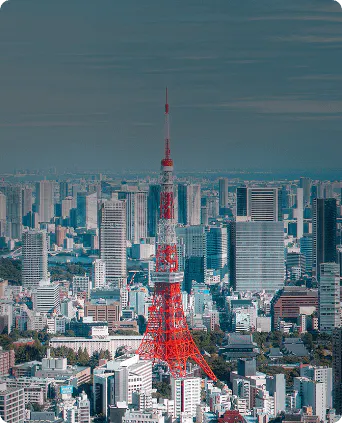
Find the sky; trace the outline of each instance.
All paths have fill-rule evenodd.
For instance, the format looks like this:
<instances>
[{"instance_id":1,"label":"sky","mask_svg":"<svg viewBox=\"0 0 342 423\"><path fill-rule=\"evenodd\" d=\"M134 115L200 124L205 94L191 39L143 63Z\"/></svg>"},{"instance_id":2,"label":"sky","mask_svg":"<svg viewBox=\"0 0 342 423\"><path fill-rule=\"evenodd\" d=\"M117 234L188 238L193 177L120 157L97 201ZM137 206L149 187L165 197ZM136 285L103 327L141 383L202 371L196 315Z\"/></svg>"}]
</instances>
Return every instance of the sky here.
<instances>
[{"instance_id":1,"label":"sky","mask_svg":"<svg viewBox=\"0 0 342 423\"><path fill-rule=\"evenodd\" d=\"M171 119L171 148L177 169L242 169L315 171L341 168L342 144L342 8L333 0L46 0L8 0L0 11L0 173L20 168L33 169L55 167L62 172L67 169L158 170L163 151L164 90L168 85Z\"/></svg>"}]
</instances>

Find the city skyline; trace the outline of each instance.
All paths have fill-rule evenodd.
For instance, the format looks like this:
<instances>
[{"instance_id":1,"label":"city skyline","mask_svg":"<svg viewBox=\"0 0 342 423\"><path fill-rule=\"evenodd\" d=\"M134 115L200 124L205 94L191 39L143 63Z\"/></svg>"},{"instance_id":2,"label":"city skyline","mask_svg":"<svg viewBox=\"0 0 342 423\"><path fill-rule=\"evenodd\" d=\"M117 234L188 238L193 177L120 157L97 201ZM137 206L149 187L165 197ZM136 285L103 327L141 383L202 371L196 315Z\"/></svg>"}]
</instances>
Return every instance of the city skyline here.
<instances>
[{"instance_id":1,"label":"city skyline","mask_svg":"<svg viewBox=\"0 0 342 423\"><path fill-rule=\"evenodd\" d=\"M1 146L6 149L6 159L0 160L1 169L6 172L16 168L41 168L56 167L62 171L73 167L76 161L79 169L112 169L119 172L128 169L154 169L159 158L163 132L160 109L165 86L169 85L172 110L172 139L178 168L291 170L314 171L339 168L341 126L339 120L342 107L339 70L341 66L338 49L342 34L340 5L330 0L274 2L248 0L242 4L234 1L204 2L194 9L195 3L161 3L151 0L143 5L134 0L128 4L115 5L104 0L99 7L89 0L78 2L50 2L11 0L3 5L0 15L0 52L2 59L3 102L0 106Z\"/></svg>"}]
</instances>

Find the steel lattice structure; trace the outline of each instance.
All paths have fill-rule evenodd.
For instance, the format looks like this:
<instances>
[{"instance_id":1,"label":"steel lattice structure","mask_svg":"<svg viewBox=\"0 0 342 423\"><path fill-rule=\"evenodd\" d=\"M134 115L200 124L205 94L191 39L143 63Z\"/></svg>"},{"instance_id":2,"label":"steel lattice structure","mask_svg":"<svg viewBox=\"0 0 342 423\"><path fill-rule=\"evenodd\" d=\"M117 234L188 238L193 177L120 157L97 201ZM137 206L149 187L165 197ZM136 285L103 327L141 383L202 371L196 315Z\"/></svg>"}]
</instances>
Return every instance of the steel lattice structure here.
<instances>
[{"instance_id":1,"label":"steel lattice structure","mask_svg":"<svg viewBox=\"0 0 342 423\"><path fill-rule=\"evenodd\" d=\"M170 156L169 115L168 95L166 89L165 120L165 155L161 163L161 179L160 218L158 228L156 263L156 270L153 275L155 283L155 288L152 305L149 309L149 317L146 331L141 344L137 352L142 358L163 362L167 364L172 375L177 378L186 376L186 363L190 359L197 363L212 381L217 379L195 344L188 328L183 310L181 290L180 285L183 279L183 273L178 271L177 245L174 216L174 195L173 172L173 161Z\"/></svg>"}]
</instances>

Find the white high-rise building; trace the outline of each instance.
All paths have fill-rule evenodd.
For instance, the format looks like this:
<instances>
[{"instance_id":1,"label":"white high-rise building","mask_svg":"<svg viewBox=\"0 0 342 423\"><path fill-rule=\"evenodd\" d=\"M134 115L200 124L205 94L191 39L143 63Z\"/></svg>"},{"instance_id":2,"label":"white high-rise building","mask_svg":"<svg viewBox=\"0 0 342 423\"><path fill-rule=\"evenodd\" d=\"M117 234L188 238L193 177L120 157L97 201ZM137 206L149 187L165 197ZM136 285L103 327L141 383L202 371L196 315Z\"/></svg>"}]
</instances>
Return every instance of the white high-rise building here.
<instances>
[{"instance_id":1,"label":"white high-rise building","mask_svg":"<svg viewBox=\"0 0 342 423\"><path fill-rule=\"evenodd\" d=\"M35 290L33 296L33 307L35 311L46 313L53 312L60 313L60 292L59 285L51 283L49 279L40 281L39 286Z\"/></svg>"},{"instance_id":2,"label":"white high-rise building","mask_svg":"<svg viewBox=\"0 0 342 423\"><path fill-rule=\"evenodd\" d=\"M297 225L297 238L299 239L303 237L304 229L304 224L303 217L304 209L303 188L297 188L297 205L296 209Z\"/></svg>"},{"instance_id":3,"label":"white high-rise building","mask_svg":"<svg viewBox=\"0 0 342 423\"><path fill-rule=\"evenodd\" d=\"M175 410L174 417L180 417L181 413L186 413L196 417L196 407L200 404L201 400L201 378L197 377L187 377L185 378L178 378L180 379L171 378L171 386L172 398L174 401Z\"/></svg>"},{"instance_id":4,"label":"white high-rise building","mask_svg":"<svg viewBox=\"0 0 342 423\"><path fill-rule=\"evenodd\" d=\"M185 225L201 225L201 186L198 184L178 184L178 222Z\"/></svg>"},{"instance_id":5,"label":"white high-rise building","mask_svg":"<svg viewBox=\"0 0 342 423\"><path fill-rule=\"evenodd\" d=\"M61 404L63 420L67 423L90 423L91 419L90 418L90 402L86 393L83 391L79 397L77 397L75 402L70 400L65 402Z\"/></svg>"},{"instance_id":6,"label":"white high-rise building","mask_svg":"<svg viewBox=\"0 0 342 423\"><path fill-rule=\"evenodd\" d=\"M47 233L45 231L35 230L31 230L23 233L22 246L22 279L23 287L32 289L38 287L41 280L46 280L48 277Z\"/></svg>"},{"instance_id":7,"label":"white high-rise building","mask_svg":"<svg viewBox=\"0 0 342 423\"><path fill-rule=\"evenodd\" d=\"M335 263L322 263L320 267L319 296L319 313L320 331L323 332L332 333L334 329L341 327L340 306L340 274L339 265Z\"/></svg>"},{"instance_id":8,"label":"white high-rise building","mask_svg":"<svg viewBox=\"0 0 342 423\"><path fill-rule=\"evenodd\" d=\"M95 289L104 287L106 284L106 264L105 260L99 259L95 259L92 265L92 287Z\"/></svg>"},{"instance_id":9,"label":"white high-rise building","mask_svg":"<svg viewBox=\"0 0 342 423\"><path fill-rule=\"evenodd\" d=\"M138 244L141 239L147 238L147 192L141 191L135 190L137 191L124 191L118 192L118 198L126 201L126 219L127 225L126 229L127 233L126 238L134 244Z\"/></svg>"},{"instance_id":10,"label":"white high-rise building","mask_svg":"<svg viewBox=\"0 0 342 423\"><path fill-rule=\"evenodd\" d=\"M96 229L98 226L98 212L97 197L97 193L79 192L77 195L77 227L83 227L87 229Z\"/></svg>"},{"instance_id":11,"label":"white high-rise building","mask_svg":"<svg viewBox=\"0 0 342 423\"><path fill-rule=\"evenodd\" d=\"M113 197L110 201L107 201L102 204L101 212L100 235L100 258L106 262L106 282L119 284L127 278L127 263L126 240L126 202Z\"/></svg>"},{"instance_id":12,"label":"white high-rise building","mask_svg":"<svg viewBox=\"0 0 342 423\"><path fill-rule=\"evenodd\" d=\"M39 215L39 222L50 222L54 215L54 184L52 181L42 180L36 184L36 202L37 208Z\"/></svg>"},{"instance_id":13,"label":"white high-rise building","mask_svg":"<svg viewBox=\"0 0 342 423\"><path fill-rule=\"evenodd\" d=\"M266 221L264 222L236 222L235 261L235 287L237 291L244 292L249 291L260 292L264 290L268 292L275 292L283 287L285 276L284 234L283 222Z\"/></svg>"}]
</instances>

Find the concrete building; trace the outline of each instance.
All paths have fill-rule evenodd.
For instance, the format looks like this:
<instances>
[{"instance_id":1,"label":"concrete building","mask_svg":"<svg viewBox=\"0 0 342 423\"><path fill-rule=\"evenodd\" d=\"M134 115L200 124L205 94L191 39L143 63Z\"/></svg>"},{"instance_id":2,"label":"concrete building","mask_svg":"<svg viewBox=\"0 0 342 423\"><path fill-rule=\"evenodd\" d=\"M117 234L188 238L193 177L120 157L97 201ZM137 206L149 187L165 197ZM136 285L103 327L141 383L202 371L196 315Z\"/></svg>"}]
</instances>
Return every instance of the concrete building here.
<instances>
[{"instance_id":1,"label":"concrete building","mask_svg":"<svg viewBox=\"0 0 342 423\"><path fill-rule=\"evenodd\" d=\"M180 417L182 413L187 413L192 416L196 416L196 409L198 405L201 401L201 378L195 377L188 377L184 378L176 379L171 377L171 397L174 402L175 410L174 417Z\"/></svg>"},{"instance_id":2,"label":"concrete building","mask_svg":"<svg viewBox=\"0 0 342 423\"><path fill-rule=\"evenodd\" d=\"M36 184L36 205L39 216L39 221L49 223L54 215L54 184L52 181L42 180Z\"/></svg>"},{"instance_id":3,"label":"concrete building","mask_svg":"<svg viewBox=\"0 0 342 423\"><path fill-rule=\"evenodd\" d=\"M0 384L0 415L6 423L24 423L25 417L25 405L24 390L20 388L7 388L5 384Z\"/></svg>"},{"instance_id":4,"label":"concrete building","mask_svg":"<svg viewBox=\"0 0 342 423\"><path fill-rule=\"evenodd\" d=\"M236 221L252 221L256 222L261 221L268 221L277 222L282 220L280 197L281 190L273 187L247 187L239 187L237 191L237 208Z\"/></svg>"},{"instance_id":5,"label":"concrete building","mask_svg":"<svg viewBox=\"0 0 342 423\"><path fill-rule=\"evenodd\" d=\"M126 280L127 274L126 231L126 203L124 201L113 198L109 201L104 202L101 209L100 228L100 258L106 262L106 282L118 285L124 280Z\"/></svg>"},{"instance_id":6,"label":"concrete building","mask_svg":"<svg viewBox=\"0 0 342 423\"><path fill-rule=\"evenodd\" d=\"M106 264L105 260L99 259L95 259L92 265L92 287L95 289L101 288L105 286L106 284Z\"/></svg>"},{"instance_id":7,"label":"concrete building","mask_svg":"<svg viewBox=\"0 0 342 423\"><path fill-rule=\"evenodd\" d=\"M84 274L86 275L74 275L72 284L73 290L73 294L75 295L85 293L87 298L89 298L91 286L91 283L88 275Z\"/></svg>"},{"instance_id":8,"label":"concrete building","mask_svg":"<svg viewBox=\"0 0 342 423\"><path fill-rule=\"evenodd\" d=\"M220 226L210 226L207 230L207 244L206 242L207 250L207 255L206 253L207 261L207 269L213 269L222 271L227 268L227 228Z\"/></svg>"},{"instance_id":9,"label":"concrete building","mask_svg":"<svg viewBox=\"0 0 342 423\"><path fill-rule=\"evenodd\" d=\"M305 377L317 382L321 382L325 384L326 390L326 404L329 409L333 407L333 369L325 366L300 365L300 376Z\"/></svg>"},{"instance_id":10,"label":"concrete building","mask_svg":"<svg viewBox=\"0 0 342 423\"><path fill-rule=\"evenodd\" d=\"M299 407L312 406L313 415L318 416L322 421L326 421L326 411L327 407L326 396L326 387L325 383L321 382L317 382L304 377L294 377L294 391L297 391L299 393L300 401Z\"/></svg>"},{"instance_id":11,"label":"concrete building","mask_svg":"<svg viewBox=\"0 0 342 423\"><path fill-rule=\"evenodd\" d=\"M47 257L48 251L47 238L47 234L45 231L35 230L30 230L23 233L22 246L22 283L25 288L33 289L39 286L39 281L48 279L48 261Z\"/></svg>"},{"instance_id":12,"label":"concrete building","mask_svg":"<svg viewBox=\"0 0 342 423\"><path fill-rule=\"evenodd\" d=\"M122 423L165 423L165 419L161 411L143 411L127 410L125 413L124 417L122 419Z\"/></svg>"},{"instance_id":13,"label":"concrete building","mask_svg":"<svg viewBox=\"0 0 342 423\"><path fill-rule=\"evenodd\" d=\"M94 409L96 413L101 413L107 416L109 406L124 402L127 404L132 404L134 393L142 393L151 394L152 384L152 361L140 360L138 355L131 356L122 356L114 360L108 362L104 365L99 367L94 370L93 390L94 394Z\"/></svg>"},{"instance_id":14,"label":"concrete building","mask_svg":"<svg viewBox=\"0 0 342 423\"><path fill-rule=\"evenodd\" d=\"M14 350L8 350L6 351L1 348L0 349L0 376L4 376L9 374L10 373L10 369L14 366L15 362L15 357Z\"/></svg>"},{"instance_id":15,"label":"concrete building","mask_svg":"<svg viewBox=\"0 0 342 423\"><path fill-rule=\"evenodd\" d=\"M120 320L121 312L121 306L119 302L114 302L108 305L102 304L96 304L86 303L84 311L86 317L92 317L94 321L104 321L108 323L109 330L113 328Z\"/></svg>"},{"instance_id":16,"label":"concrete building","mask_svg":"<svg viewBox=\"0 0 342 423\"><path fill-rule=\"evenodd\" d=\"M51 283L49 279L45 280L39 281L39 286L35 288L33 295L33 302L34 310L43 313L48 313L52 312L59 313L60 311L60 290L58 284Z\"/></svg>"}]
</instances>

